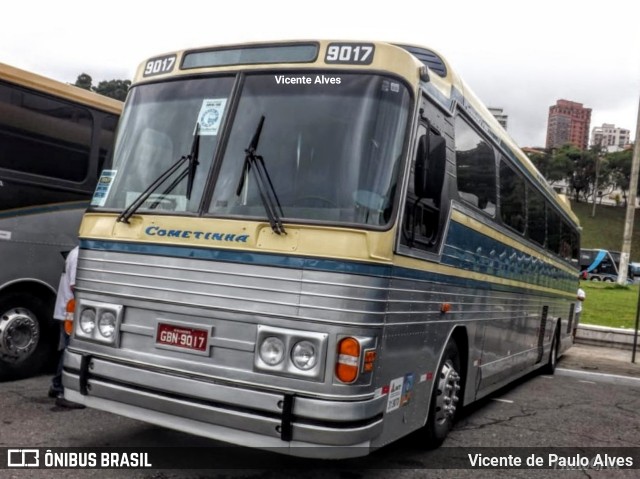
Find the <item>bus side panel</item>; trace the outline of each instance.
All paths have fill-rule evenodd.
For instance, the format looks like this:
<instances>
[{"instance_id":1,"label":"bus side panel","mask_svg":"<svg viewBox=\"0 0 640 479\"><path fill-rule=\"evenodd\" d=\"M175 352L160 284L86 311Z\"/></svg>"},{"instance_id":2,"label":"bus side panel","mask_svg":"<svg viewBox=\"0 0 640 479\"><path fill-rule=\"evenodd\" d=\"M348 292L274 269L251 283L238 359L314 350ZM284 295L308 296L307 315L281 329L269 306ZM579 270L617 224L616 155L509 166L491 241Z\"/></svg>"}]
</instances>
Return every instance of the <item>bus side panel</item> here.
<instances>
[{"instance_id":1,"label":"bus side panel","mask_svg":"<svg viewBox=\"0 0 640 479\"><path fill-rule=\"evenodd\" d=\"M0 286L4 286L25 280L34 280L48 285L52 292L56 292L64 261L63 254L71 250L77 243L77 233L85 204L72 203L68 205L58 205L54 208L30 209L28 214L24 214L0 217L0 251L2 252L3 264L0 270Z\"/></svg>"},{"instance_id":2,"label":"bus side panel","mask_svg":"<svg viewBox=\"0 0 640 479\"><path fill-rule=\"evenodd\" d=\"M512 232L491 225L489 220L462 205L456 204L443 250L442 263L468 271L470 283L481 289L477 295L467 300L480 302L471 308L476 317L465 317L464 320L481 320L485 322L485 329L482 358L477 358L482 369L482 378L479 385L479 391L516 375L545 359L545 349L551 342L556 322L560 318L567 319L577 275L560 266L558 260L552 261L532 248L525 245L518 246L518 239L511 239Z\"/></svg>"},{"instance_id":3,"label":"bus side panel","mask_svg":"<svg viewBox=\"0 0 640 479\"><path fill-rule=\"evenodd\" d=\"M443 346L437 338L446 337L451 327L450 323L434 321L400 325L386 325L382 340L378 374L378 385L386 392L385 403L385 412L382 435L373 442L372 447L381 447L394 441L423 426L425 422L436 369Z\"/></svg>"}]
</instances>

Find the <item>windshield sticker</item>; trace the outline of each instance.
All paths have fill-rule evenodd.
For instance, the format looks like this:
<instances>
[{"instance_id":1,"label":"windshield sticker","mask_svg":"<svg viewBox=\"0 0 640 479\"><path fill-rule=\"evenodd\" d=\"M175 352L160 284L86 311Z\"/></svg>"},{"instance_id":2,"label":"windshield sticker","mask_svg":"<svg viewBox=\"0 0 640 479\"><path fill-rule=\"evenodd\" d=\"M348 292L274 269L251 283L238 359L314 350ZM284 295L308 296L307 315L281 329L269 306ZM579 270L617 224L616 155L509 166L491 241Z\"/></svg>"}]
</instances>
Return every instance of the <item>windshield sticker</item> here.
<instances>
[{"instance_id":1,"label":"windshield sticker","mask_svg":"<svg viewBox=\"0 0 640 479\"><path fill-rule=\"evenodd\" d=\"M219 126L220 126L227 100L225 97L221 99L204 99L202 106L198 116L198 122L200 125L200 135L205 136L214 136L218 134Z\"/></svg>"},{"instance_id":2,"label":"windshield sticker","mask_svg":"<svg viewBox=\"0 0 640 479\"><path fill-rule=\"evenodd\" d=\"M104 206L109 193L116 176L118 170L103 170L101 175L99 179L91 202L91 206L95 206L102 207Z\"/></svg>"}]
</instances>

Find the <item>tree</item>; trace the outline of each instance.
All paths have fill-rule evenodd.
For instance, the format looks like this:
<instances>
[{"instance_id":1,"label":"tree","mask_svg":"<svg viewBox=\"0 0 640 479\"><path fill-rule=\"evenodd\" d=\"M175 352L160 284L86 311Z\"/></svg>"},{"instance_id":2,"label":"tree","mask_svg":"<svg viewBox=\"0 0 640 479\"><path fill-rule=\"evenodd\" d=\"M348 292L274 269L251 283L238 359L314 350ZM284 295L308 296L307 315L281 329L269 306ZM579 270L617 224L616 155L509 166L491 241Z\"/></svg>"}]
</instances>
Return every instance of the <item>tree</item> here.
<instances>
[{"instance_id":1,"label":"tree","mask_svg":"<svg viewBox=\"0 0 640 479\"><path fill-rule=\"evenodd\" d=\"M96 92L115 99L122 101L126 100L127 93L131 85L131 80L119 80L115 79L113 80L105 81L101 81L98 85L94 90Z\"/></svg>"},{"instance_id":2,"label":"tree","mask_svg":"<svg viewBox=\"0 0 640 479\"><path fill-rule=\"evenodd\" d=\"M556 152L554 161L558 164L565 165L569 172L569 176L568 181L571 188L575 193L575 198L576 202L580 202L580 194L586 200L592 192L592 188L594 184L595 180L596 156L593 152L581 150L572 145L568 144L559 148Z\"/></svg>"},{"instance_id":3,"label":"tree","mask_svg":"<svg viewBox=\"0 0 640 479\"><path fill-rule=\"evenodd\" d=\"M132 81L128 80L123 80L115 79L106 81L102 81L98 83L97 87L94 87L92 77L86 73L82 73L77 78L75 85L80 88L98 93L124 102Z\"/></svg>"},{"instance_id":4,"label":"tree","mask_svg":"<svg viewBox=\"0 0 640 479\"><path fill-rule=\"evenodd\" d=\"M564 155L558 155L551 149L546 149L538 153L528 153L529 157L536 167L548 181L552 184L557 181L560 181L566 179L572 175L574 164Z\"/></svg>"},{"instance_id":5,"label":"tree","mask_svg":"<svg viewBox=\"0 0 640 479\"><path fill-rule=\"evenodd\" d=\"M75 86L86 90L93 91L92 81L92 77L85 73L81 73L77 78L76 83L75 81Z\"/></svg>"},{"instance_id":6,"label":"tree","mask_svg":"<svg viewBox=\"0 0 640 479\"><path fill-rule=\"evenodd\" d=\"M605 159L604 169L609 177L612 184L623 191L624 205L627 206L627 191L629 190L631 170L632 160L632 149L621 151L620 152L610 153L605 156L606 160Z\"/></svg>"}]
</instances>

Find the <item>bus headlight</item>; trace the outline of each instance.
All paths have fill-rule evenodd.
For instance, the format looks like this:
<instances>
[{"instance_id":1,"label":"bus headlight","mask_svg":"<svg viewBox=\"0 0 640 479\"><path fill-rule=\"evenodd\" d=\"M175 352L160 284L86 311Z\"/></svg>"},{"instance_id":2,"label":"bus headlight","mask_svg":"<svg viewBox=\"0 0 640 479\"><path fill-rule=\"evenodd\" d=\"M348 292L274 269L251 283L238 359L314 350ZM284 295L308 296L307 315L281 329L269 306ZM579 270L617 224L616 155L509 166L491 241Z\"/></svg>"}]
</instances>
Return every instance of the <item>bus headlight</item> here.
<instances>
[{"instance_id":1,"label":"bus headlight","mask_svg":"<svg viewBox=\"0 0 640 479\"><path fill-rule=\"evenodd\" d=\"M80 328L84 334L88 335L92 334L95 328L96 324L96 311L91 308L87 308L82 310L80 315L79 324Z\"/></svg>"},{"instance_id":2,"label":"bus headlight","mask_svg":"<svg viewBox=\"0 0 640 479\"><path fill-rule=\"evenodd\" d=\"M124 309L123 305L117 305L82 299L76 300L76 315L75 338L85 340L94 341L113 346L118 347L119 329Z\"/></svg>"},{"instance_id":3,"label":"bus headlight","mask_svg":"<svg viewBox=\"0 0 640 479\"><path fill-rule=\"evenodd\" d=\"M317 363L317 356L316 349L313 343L307 340L296 343L292 350L291 357L293 364L298 368L305 371L313 368Z\"/></svg>"},{"instance_id":4,"label":"bus headlight","mask_svg":"<svg viewBox=\"0 0 640 479\"><path fill-rule=\"evenodd\" d=\"M326 333L322 333L270 326L258 325L257 329L256 348L254 358L254 369L260 373L271 374L313 381L323 381L325 373L328 341L330 336Z\"/></svg>"},{"instance_id":5,"label":"bus headlight","mask_svg":"<svg viewBox=\"0 0 640 479\"><path fill-rule=\"evenodd\" d=\"M108 310L102 311L98 321L98 327L100 334L106 338L111 338L115 331L117 319L113 311Z\"/></svg>"},{"instance_id":6,"label":"bus headlight","mask_svg":"<svg viewBox=\"0 0 640 479\"><path fill-rule=\"evenodd\" d=\"M270 366L274 366L280 363L284 358L285 347L283 341L276 337L272 336L265 339L260 346L260 350L259 351L260 357L264 363Z\"/></svg>"}]
</instances>

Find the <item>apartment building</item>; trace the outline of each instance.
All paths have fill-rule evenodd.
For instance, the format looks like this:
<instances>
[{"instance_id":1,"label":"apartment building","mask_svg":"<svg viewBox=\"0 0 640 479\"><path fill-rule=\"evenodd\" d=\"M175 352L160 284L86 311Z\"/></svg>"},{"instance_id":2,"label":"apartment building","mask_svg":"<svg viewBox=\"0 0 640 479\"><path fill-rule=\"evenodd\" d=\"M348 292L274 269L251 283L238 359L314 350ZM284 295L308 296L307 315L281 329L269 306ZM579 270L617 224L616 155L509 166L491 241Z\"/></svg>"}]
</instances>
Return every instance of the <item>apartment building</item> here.
<instances>
[{"instance_id":1,"label":"apartment building","mask_svg":"<svg viewBox=\"0 0 640 479\"><path fill-rule=\"evenodd\" d=\"M606 124L606 123L601 126L593 127L591 134L591 146L602 146L609 152L618 151L630 144L630 130L621 128L617 128L614 124Z\"/></svg>"},{"instance_id":2,"label":"apartment building","mask_svg":"<svg viewBox=\"0 0 640 479\"><path fill-rule=\"evenodd\" d=\"M558 148L565 144L570 143L581 149L588 149L591 114L592 109L584 107L582 103L575 102L562 99L549 108L549 113L547 130L546 145L547 148Z\"/></svg>"}]
</instances>

